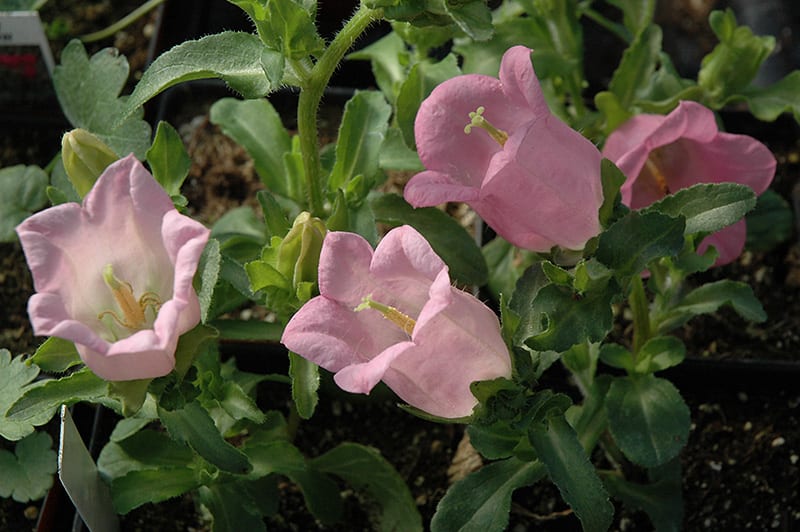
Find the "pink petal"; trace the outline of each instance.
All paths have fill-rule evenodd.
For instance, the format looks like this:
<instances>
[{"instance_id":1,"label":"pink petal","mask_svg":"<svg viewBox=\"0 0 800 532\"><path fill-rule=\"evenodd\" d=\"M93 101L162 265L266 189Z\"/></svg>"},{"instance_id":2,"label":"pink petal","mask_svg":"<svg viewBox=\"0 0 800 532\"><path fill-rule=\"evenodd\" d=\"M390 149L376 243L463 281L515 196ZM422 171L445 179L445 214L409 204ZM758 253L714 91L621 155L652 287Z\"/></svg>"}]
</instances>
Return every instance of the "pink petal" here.
<instances>
[{"instance_id":1,"label":"pink petal","mask_svg":"<svg viewBox=\"0 0 800 532\"><path fill-rule=\"evenodd\" d=\"M369 361L344 367L335 374L334 379L337 385L344 390L353 393L359 393L368 394L383 377L395 360L409 350L415 347L412 342L407 341L393 345Z\"/></svg>"},{"instance_id":2,"label":"pink petal","mask_svg":"<svg viewBox=\"0 0 800 532\"><path fill-rule=\"evenodd\" d=\"M480 187L463 185L452 180L449 175L434 171L424 171L414 175L404 187L404 197L408 203L415 207L429 207L448 202L471 202L477 200L480 194Z\"/></svg>"},{"instance_id":3,"label":"pink petal","mask_svg":"<svg viewBox=\"0 0 800 532\"><path fill-rule=\"evenodd\" d=\"M371 292L373 285L369 273L370 263L372 259L373 251L369 243L361 236L353 233L341 232L328 232L325 238L320 256L318 280L321 294L348 307L354 307L360 304L363 297Z\"/></svg>"},{"instance_id":4,"label":"pink petal","mask_svg":"<svg viewBox=\"0 0 800 532\"><path fill-rule=\"evenodd\" d=\"M718 255L714 265L716 267L730 263L740 256L744 248L746 240L746 224L745 220L741 220L708 236L699 244L697 250L698 254L702 254L712 245L716 248Z\"/></svg>"},{"instance_id":5,"label":"pink petal","mask_svg":"<svg viewBox=\"0 0 800 532\"><path fill-rule=\"evenodd\" d=\"M503 92L513 105L522 109L529 108L533 115L542 117L547 116L550 112L545 100L531 61L532 50L523 46L514 46L506 51L502 59L499 77L503 87Z\"/></svg>"},{"instance_id":6,"label":"pink petal","mask_svg":"<svg viewBox=\"0 0 800 532\"><path fill-rule=\"evenodd\" d=\"M475 207L478 212L496 231L513 244L537 251L548 251L554 243L569 249L582 249L586 242L601 231L597 211L603 200L601 182L599 174L601 157L594 145L553 115L529 125L527 129L510 138L503 153L495 158L489 173L490 177L481 191L481 200Z\"/></svg>"}]
</instances>

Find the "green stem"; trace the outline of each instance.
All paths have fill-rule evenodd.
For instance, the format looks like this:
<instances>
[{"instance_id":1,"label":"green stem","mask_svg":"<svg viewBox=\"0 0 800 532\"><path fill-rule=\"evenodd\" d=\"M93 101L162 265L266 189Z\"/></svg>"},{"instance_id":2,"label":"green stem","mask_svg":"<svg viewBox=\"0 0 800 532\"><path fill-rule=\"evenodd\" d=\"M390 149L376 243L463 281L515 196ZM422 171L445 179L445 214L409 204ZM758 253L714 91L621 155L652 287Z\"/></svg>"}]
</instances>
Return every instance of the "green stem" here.
<instances>
[{"instance_id":1,"label":"green stem","mask_svg":"<svg viewBox=\"0 0 800 532\"><path fill-rule=\"evenodd\" d=\"M101 30L80 37L80 40L85 43L98 41L104 39L113 35L130 24L134 22L139 18L165 1L166 0L149 0L126 16L117 21L111 25Z\"/></svg>"},{"instance_id":2,"label":"green stem","mask_svg":"<svg viewBox=\"0 0 800 532\"><path fill-rule=\"evenodd\" d=\"M598 12L591 9L587 8L583 10L583 14L593 21L613 34L627 44L631 43L632 39L628 31L622 26L611 21Z\"/></svg>"},{"instance_id":3,"label":"green stem","mask_svg":"<svg viewBox=\"0 0 800 532\"><path fill-rule=\"evenodd\" d=\"M632 280L632 285L630 297L630 304L633 315L633 353L635 361L642 346L651 338L652 332L650 320L649 307L642 280L639 276L634 276Z\"/></svg>"},{"instance_id":4,"label":"green stem","mask_svg":"<svg viewBox=\"0 0 800 532\"><path fill-rule=\"evenodd\" d=\"M321 167L319 154L317 120L317 111L325 89L333 73L346 53L361 34L370 24L382 16L382 10L374 10L361 5L350 20L342 28L314 66L308 78L301 87L297 113L298 127L306 184L307 207L313 216L324 217L324 205L321 184Z\"/></svg>"}]
</instances>

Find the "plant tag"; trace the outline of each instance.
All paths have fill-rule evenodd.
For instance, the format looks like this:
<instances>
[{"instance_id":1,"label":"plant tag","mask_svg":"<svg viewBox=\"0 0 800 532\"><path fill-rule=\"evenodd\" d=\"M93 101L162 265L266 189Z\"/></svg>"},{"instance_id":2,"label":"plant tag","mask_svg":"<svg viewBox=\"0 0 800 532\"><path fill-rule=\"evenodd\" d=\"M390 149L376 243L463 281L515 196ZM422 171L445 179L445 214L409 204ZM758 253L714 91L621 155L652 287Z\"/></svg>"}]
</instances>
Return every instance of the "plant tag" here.
<instances>
[{"instance_id":1,"label":"plant tag","mask_svg":"<svg viewBox=\"0 0 800 532\"><path fill-rule=\"evenodd\" d=\"M93 532L115 532L119 530L119 520L113 508L109 487L99 476L96 465L85 445L66 406L61 407L61 429L58 459L58 471L59 477L67 493L87 527Z\"/></svg>"},{"instance_id":2,"label":"plant tag","mask_svg":"<svg viewBox=\"0 0 800 532\"><path fill-rule=\"evenodd\" d=\"M52 83L50 77L55 66L49 43L46 37L37 11L0 11L0 106L10 108L21 104L27 106L51 99L53 95Z\"/></svg>"}]
</instances>

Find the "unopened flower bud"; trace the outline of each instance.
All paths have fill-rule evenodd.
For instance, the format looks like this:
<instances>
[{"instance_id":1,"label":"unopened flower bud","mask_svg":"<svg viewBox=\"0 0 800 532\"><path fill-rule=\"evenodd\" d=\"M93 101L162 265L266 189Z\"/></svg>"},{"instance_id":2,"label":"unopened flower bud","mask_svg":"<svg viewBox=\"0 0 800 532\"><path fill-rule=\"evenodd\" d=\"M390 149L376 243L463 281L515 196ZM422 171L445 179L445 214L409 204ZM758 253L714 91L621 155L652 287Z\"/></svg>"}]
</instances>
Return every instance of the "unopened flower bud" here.
<instances>
[{"instance_id":1,"label":"unopened flower bud","mask_svg":"<svg viewBox=\"0 0 800 532\"><path fill-rule=\"evenodd\" d=\"M62 138L62 158L65 170L69 179L80 196L85 196L92 187L97 179L109 165L119 159L118 155L97 137L88 131L78 128L66 133Z\"/></svg>"},{"instance_id":2,"label":"unopened flower bud","mask_svg":"<svg viewBox=\"0 0 800 532\"><path fill-rule=\"evenodd\" d=\"M288 279L292 280L292 285L296 288L299 283L308 282L312 283L316 282L320 254L327 229L323 221L318 218L312 216L307 212L302 212L296 218L291 228L278 248L276 269Z\"/></svg>"}]
</instances>

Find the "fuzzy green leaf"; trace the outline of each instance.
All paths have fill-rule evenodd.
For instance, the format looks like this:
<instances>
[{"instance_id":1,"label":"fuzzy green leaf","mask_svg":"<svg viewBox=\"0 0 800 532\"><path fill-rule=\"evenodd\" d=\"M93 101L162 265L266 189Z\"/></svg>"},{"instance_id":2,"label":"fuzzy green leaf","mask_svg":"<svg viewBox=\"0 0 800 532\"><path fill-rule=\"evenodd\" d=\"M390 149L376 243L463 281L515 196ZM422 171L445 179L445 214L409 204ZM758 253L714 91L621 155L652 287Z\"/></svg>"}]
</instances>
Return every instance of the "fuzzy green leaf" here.
<instances>
[{"instance_id":1,"label":"fuzzy green leaf","mask_svg":"<svg viewBox=\"0 0 800 532\"><path fill-rule=\"evenodd\" d=\"M536 424L529 432L530 440L540 461L544 464L551 479L558 488L563 498L572 508L580 520L584 531L606 531L610 527L614 512L613 506L592 464L589 460L574 430L562 415L547 418L544 424Z\"/></svg>"},{"instance_id":2,"label":"fuzzy green leaf","mask_svg":"<svg viewBox=\"0 0 800 532\"><path fill-rule=\"evenodd\" d=\"M304 419L309 419L313 414L318 402L318 397L317 392L320 380L319 375L319 367L315 364L305 359L294 353L289 352L290 362L289 374L292 380L292 396L299 415Z\"/></svg>"},{"instance_id":3,"label":"fuzzy green leaf","mask_svg":"<svg viewBox=\"0 0 800 532\"><path fill-rule=\"evenodd\" d=\"M181 443L185 443L192 447L198 454L221 470L237 474L246 474L252 469L252 465L244 454L225 440L216 427L208 412L197 402L189 402L182 408L170 411L159 407L159 416L172 438Z\"/></svg>"},{"instance_id":4,"label":"fuzzy green leaf","mask_svg":"<svg viewBox=\"0 0 800 532\"><path fill-rule=\"evenodd\" d=\"M223 98L214 103L210 110L210 120L221 128L223 132L244 147L253 160L256 171L262 181L271 192L297 200L303 200L301 183L291 183L284 168L283 155L292 150L291 140L276 110L266 99L242 100L231 98Z\"/></svg>"},{"instance_id":5,"label":"fuzzy green leaf","mask_svg":"<svg viewBox=\"0 0 800 532\"><path fill-rule=\"evenodd\" d=\"M406 483L390 463L385 460L376 449L353 443L343 443L311 461L312 466L322 472L335 475L342 478L355 488L363 491L376 500L382 509L379 530L387 532L398 530L411 532L422 531L422 520Z\"/></svg>"},{"instance_id":6,"label":"fuzzy green leaf","mask_svg":"<svg viewBox=\"0 0 800 532\"><path fill-rule=\"evenodd\" d=\"M120 514L124 514L144 504L159 502L181 495L202 485L197 471L193 469L184 467L160 467L162 468L132 471L121 477L114 479L111 484L112 498L115 511Z\"/></svg>"},{"instance_id":7,"label":"fuzzy green leaf","mask_svg":"<svg viewBox=\"0 0 800 532\"><path fill-rule=\"evenodd\" d=\"M48 183L48 176L40 167L32 166L17 165L0 169L0 242L12 242L18 240L14 228L32 214L46 206L47 200L46 190Z\"/></svg>"},{"instance_id":8,"label":"fuzzy green leaf","mask_svg":"<svg viewBox=\"0 0 800 532\"><path fill-rule=\"evenodd\" d=\"M150 144L151 130L149 124L142 119L143 113L141 106L144 102L134 103L119 96L128 77L129 69L127 59L112 48L103 49L89 58L82 43L73 39L62 51L61 64L54 68L53 81L62 110L69 121L75 128L82 128L96 135L119 156L124 156L132 152L141 160Z\"/></svg>"},{"instance_id":9,"label":"fuzzy green leaf","mask_svg":"<svg viewBox=\"0 0 800 532\"><path fill-rule=\"evenodd\" d=\"M155 137L152 146L146 152L147 161L153 176L162 186L170 196L178 196L183 182L187 176L191 166L191 161L179 133L168 123L163 121L158 124Z\"/></svg>"},{"instance_id":10,"label":"fuzzy green leaf","mask_svg":"<svg viewBox=\"0 0 800 532\"><path fill-rule=\"evenodd\" d=\"M3 427L8 422L15 423L19 427L42 424L50 419L58 408L63 404L70 405L80 401L94 402L106 405L119 411L119 404L115 401L108 398L107 393L108 387L107 382L94 375L88 368L84 368L59 379L45 380L27 388L18 400L13 403L6 413L7 418L3 420ZM19 379L19 374L14 374L14 362L11 366L11 384L8 389L4 386L0 387L5 395L6 390L14 394L14 378ZM0 367L2 367L2 354L0 350ZM0 371L0 375L5 376L6 371ZM19 387L19 380L15 383Z\"/></svg>"},{"instance_id":11,"label":"fuzzy green leaf","mask_svg":"<svg viewBox=\"0 0 800 532\"><path fill-rule=\"evenodd\" d=\"M386 101L382 93L375 91L359 91L346 104L336 144L336 160L328 180L328 188L331 193L344 186L358 174L369 180L373 178L378 171L379 156L388 127L388 121L392 111L391 107Z\"/></svg>"},{"instance_id":12,"label":"fuzzy green leaf","mask_svg":"<svg viewBox=\"0 0 800 532\"><path fill-rule=\"evenodd\" d=\"M643 210L642 214L657 212L674 217L683 216L686 220L684 234L690 234L701 232L713 232L732 224L739 220L756 205L756 195L750 187L734 183L720 183L712 184L704 183L695 185L680 190L667 196Z\"/></svg>"},{"instance_id":13,"label":"fuzzy green leaf","mask_svg":"<svg viewBox=\"0 0 800 532\"><path fill-rule=\"evenodd\" d=\"M767 316L761 304L755 296L751 287L747 284L726 279L706 284L695 289L690 292L664 315L659 317L658 332L664 333L682 325L695 316L712 313L725 305L730 305L742 318L755 322L762 322L766 320Z\"/></svg>"},{"instance_id":14,"label":"fuzzy green leaf","mask_svg":"<svg viewBox=\"0 0 800 532\"><path fill-rule=\"evenodd\" d=\"M29 362L39 367L42 371L53 373L58 373L63 372L74 366L81 364L81 360L74 343L57 337L49 337L39 346Z\"/></svg>"},{"instance_id":15,"label":"fuzzy green leaf","mask_svg":"<svg viewBox=\"0 0 800 532\"><path fill-rule=\"evenodd\" d=\"M52 448L52 438L45 432L35 432L17 442L14 453L0 449L0 497L5 498L12 497L15 501L24 503L42 498L53 484L53 476L57 468L57 458L56 453Z\"/></svg>"},{"instance_id":16,"label":"fuzzy green leaf","mask_svg":"<svg viewBox=\"0 0 800 532\"><path fill-rule=\"evenodd\" d=\"M615 379L612 383L606 398L606 409L608 416L610 430L620 448L631 461L646 467L653 467L661 465L674 458L687 443L690 423L690 412L677 389L668 381L650 375L638 377L623 377Z\"/></svg>"},{"instance_id":17,"label":"fuzzy green leaf","mask_svg":"<svg viewBox=\"0 0 800 532\"><path fill-rule=\"evenodd\" d=\"M257 36L248 33L234 32L225 32L218 34L206 36L198 40L187 41L160 55L146 70L127 102L127 113L131 113L136 109L167 88L182 82L199 79L218 78L223 80L234 90L240 93L246 98L256 98L264 96L276 88L267 78L261 66L261 57L263 45Z\"/></svg>"},{"instance_id":18,"label":"fuzzy green leaf","mask_svg":"<svg viewBox=\"0 0 800 532\"><path fill-rule=\"evenodd\" d=\"M518 488L533 485L547 473L541 462L524 462L514 458L509 459L492 463L471 474L451 487L440 502L431 523L431 532L452 532L470 530L492 532L499 532L505 529L508 523L512 492Z\"/></svg>"},{"instance_id":19,"label":"fuzzy green leaf","mask_svg":"<svg viewBox=\"0 0 800 532\"><path fill-rule=\"evenodd\" d=\"M630 212L611 226L600 236L596 258L606 266L614 270L619 279L639 274L651 260L662 257L676 255L683 247L685 227L685 221L681 218L675 218L655 212L642 213L638 212Z\"/></svg>"}]
</instances>

